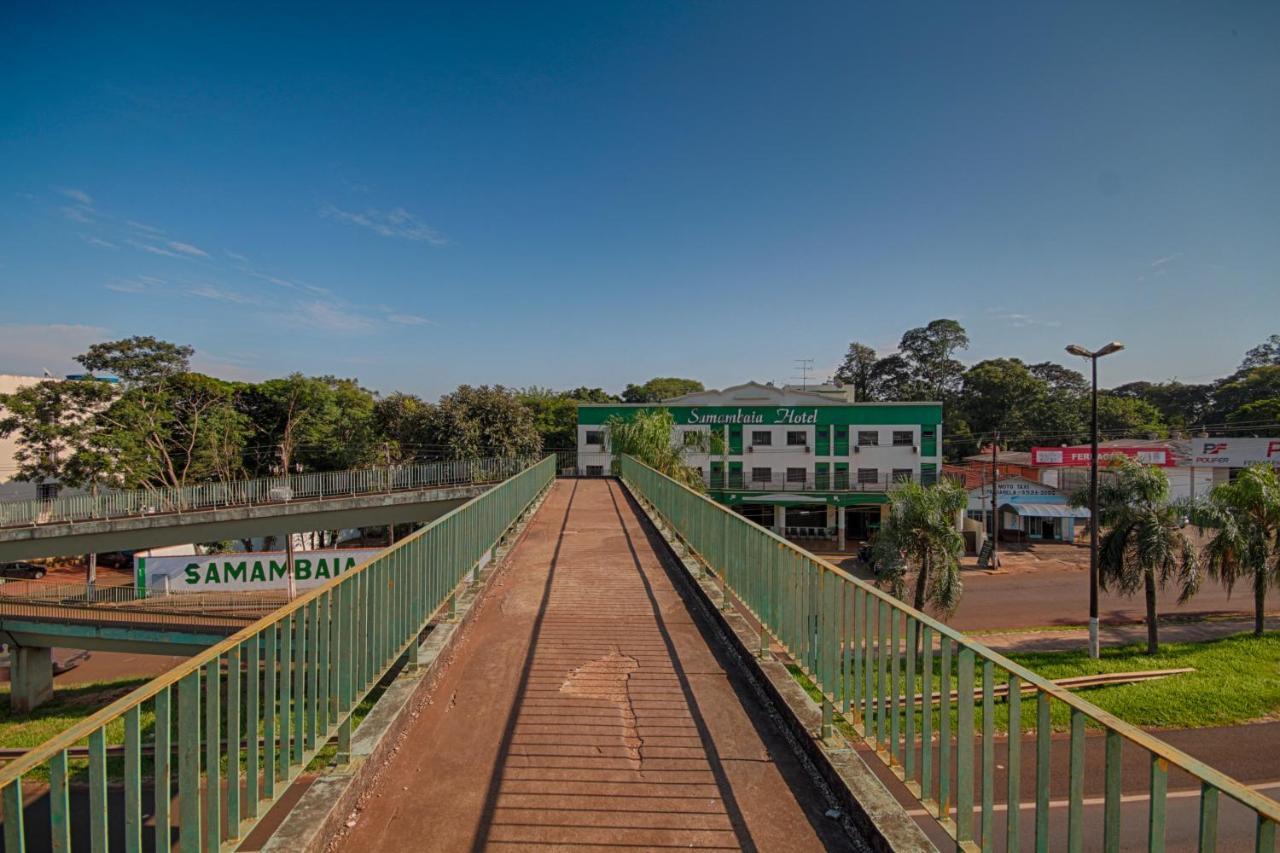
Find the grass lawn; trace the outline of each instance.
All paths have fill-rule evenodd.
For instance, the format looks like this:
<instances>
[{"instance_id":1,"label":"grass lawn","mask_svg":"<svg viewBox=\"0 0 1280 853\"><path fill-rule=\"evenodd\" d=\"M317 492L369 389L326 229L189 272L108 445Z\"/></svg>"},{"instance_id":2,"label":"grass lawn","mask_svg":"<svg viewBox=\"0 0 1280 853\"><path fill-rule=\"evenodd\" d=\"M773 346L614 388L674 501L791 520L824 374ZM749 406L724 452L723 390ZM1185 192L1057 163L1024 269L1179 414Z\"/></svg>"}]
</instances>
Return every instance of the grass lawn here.
<instances>
[{"instance_id":1,"label":"grass lawn","mask_svg":"<svg viewBox=\"0 0 1280 853\"><path fill-rule=\"evenodd\" d=\"M1163 645L1160 655L1146 656L1143 645L1104 649L1099 661L1090 660L1085 652L1008 654L1009 658L1050 679L1096 674L1191 667L1196 671L1154 681L1076 690L1078 696L1134 725L1151 728L1190 728L1236 724L1280 718L1280 633L1270 632L1260 637L1240 635L1212 641ZM1021 721L1024 732L1035 727L1036 702L1032 695L1023 694ZM1051 720L1055 730L1067 730L1071 712L1063 703L1051 702ZM816 702L820 697L811 680L795 665L788 664L789 671ZM1008 730L1008 709L1003 699L995 700L995 726L1000 731ZM975 701L975 726L982 726L981 699ZM981 687L982 665L978 660L975 675L975 687ZM995 683L1007 681L1002 672L996 667ZM933 689L938 689L936 656ZM953 667L952 690L957 686ZM952 730L956 714L953 704ZM934 711L935 727L939 717Z\"/></svg>"}]
</instances>

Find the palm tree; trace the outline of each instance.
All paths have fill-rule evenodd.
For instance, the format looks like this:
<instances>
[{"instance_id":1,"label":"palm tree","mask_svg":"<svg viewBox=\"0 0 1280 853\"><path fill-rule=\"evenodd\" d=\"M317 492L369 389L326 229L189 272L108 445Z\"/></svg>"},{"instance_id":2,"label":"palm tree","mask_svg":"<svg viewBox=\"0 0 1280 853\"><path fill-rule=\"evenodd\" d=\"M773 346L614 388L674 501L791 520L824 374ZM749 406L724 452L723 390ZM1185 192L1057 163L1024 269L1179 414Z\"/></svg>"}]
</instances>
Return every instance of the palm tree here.
<instances>
[{"instance_id":1,"label":"palm tree","mask_svg":"<svg viewBox=\"0 0 1280 853\"><path fill-rule=\"evenodd\" d=\"M913 606L922 612L928 602L945 615L951 613L958 604L962 593L959 559L964 547L963 538L956 525L956 517L967 505L967 494L959 484L948 479L930 486L908 481L897 484L889 491L890 517L876 537L874 548L876 558L884 567L879 583L900 599L906 599L908 566L917 566L914 582Z\"/></svg>"},{"instance_id":2,"label":"palm tree","mask_svg":"<svg viewBox=\"0 0 1280 853\"><path fill-rule=\"evenodd\" d=\"M665 409L635 411L626 419L614 415L607 422L611 445L616 456L630 455L652 468L698 491L705 491L706 487L701 472L687 462L686 455L692 453L716 453L719 445L718 437L714 432L686 431L677 435L673 415Z\"/></svg>"},{"instance_id":3,"label":"palm tree","mask_svg":"<svg viewBox=\"0 0 1280 853\"><path fill-rule=\"evenodd\" d=\"M1118 457L1108 464L1108 476L1100 479L1098 491L1098 518L1090 520L1104 530L1099 544L1098 565L1100 585L1105 590L1113 589L1130 596L1144 588L1149 655L1159 653L1156 591L1175 581L1181 588L1179 602L1187 601L1198 589L1200 577L1195 551L1183 529L1185 522L1183 509L1170 502L1168 477L1157 468L1142 465L1130 459ZM1072 498L1075 505L1088 505L1087 491L1083 490Z\"/></svg>"},{"instance_id":4,"label":"palm tree","mask_svg":"<svg viewBox=\"0 0 1280 853\"><path fill-rule=\"evenodd\" d=\"M1238 580L1248 577L1253 586L1255 609L1255 636L1264 633L1266 592L1268 585L1280 586L1280 478L1275 469L1267 465L1256 465L1242 470L1234 481L1216 486L1207 499L1193 504L1190 515L1202 533L1209 529L1213 534L1201 553L1208 574L1224 583L1229 593Z\"/></svg>"}]
</instances>

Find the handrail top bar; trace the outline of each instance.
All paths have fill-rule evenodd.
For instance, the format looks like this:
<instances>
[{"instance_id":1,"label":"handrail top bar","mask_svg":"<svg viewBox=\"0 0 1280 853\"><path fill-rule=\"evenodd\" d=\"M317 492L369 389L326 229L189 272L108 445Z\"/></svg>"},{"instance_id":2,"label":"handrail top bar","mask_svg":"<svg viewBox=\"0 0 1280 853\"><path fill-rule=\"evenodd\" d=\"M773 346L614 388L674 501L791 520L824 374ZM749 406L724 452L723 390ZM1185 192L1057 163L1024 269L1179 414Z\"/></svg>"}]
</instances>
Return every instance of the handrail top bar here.
<instances>
[{"instance_id":1,"label":"handrail top bar","mask_svg":"<svg viewBox=\"0 0 1280 853\"><path fill-rule=\"evenodd\" d=\"M1280 802L1259 794L1244 784L1135 726L1098 707L969 637L858 578L837 566L759 525L754 525L781 547L788 548L934 630L996 664L1072 708L1081 712L1152 753L1167 760L1274 822L1280 823ZM667 476L629 455L623 455L626 459L709 504L741 521L754 523L710 498Z\"/></svg>"},{"instance_id":2,"label":"handrail top bar","mask_svg":"<svg viewBox=\"0 0 1280 853\"><path fill-rule=\"evenodd\" d=\"M55 754L69 748L131 709L185 678L232 649L302 608L347 580L364 571L374 562L402 548L480 500L492 490L482 493L428 523L419 530L372 556L367 560L288 602L215 645L208 648L80 721L0 768L0 788L5 787L25 773L48 761ZM510 477L494 484L494 488L553 459L555 455L547 455L513 473ZM503 457L512 461L523 461L518 458Z\"/></svg>"}]
</instances>

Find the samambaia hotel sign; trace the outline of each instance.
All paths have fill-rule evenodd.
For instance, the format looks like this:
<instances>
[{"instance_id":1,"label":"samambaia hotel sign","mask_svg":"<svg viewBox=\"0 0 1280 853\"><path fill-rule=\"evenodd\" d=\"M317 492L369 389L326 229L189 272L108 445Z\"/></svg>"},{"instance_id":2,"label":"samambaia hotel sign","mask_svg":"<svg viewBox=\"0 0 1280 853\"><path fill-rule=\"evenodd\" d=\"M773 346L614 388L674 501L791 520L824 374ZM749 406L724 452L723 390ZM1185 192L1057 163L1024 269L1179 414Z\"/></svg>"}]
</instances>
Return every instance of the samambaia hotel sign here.
<instances>
[{"instance_id":1,"label":"samambaia hotel sign","mask_svg":"<svg viewBox=\"0 0 1280 853\"><path fill-rule=\"evenodd\" d=\"M772 408L739 408L733 411L700 409L696 408L688 410L684 423L701 425L752 424L812 425L817 423L819 411L815 408L782 407Z\"/></svg>"}]
</instances>

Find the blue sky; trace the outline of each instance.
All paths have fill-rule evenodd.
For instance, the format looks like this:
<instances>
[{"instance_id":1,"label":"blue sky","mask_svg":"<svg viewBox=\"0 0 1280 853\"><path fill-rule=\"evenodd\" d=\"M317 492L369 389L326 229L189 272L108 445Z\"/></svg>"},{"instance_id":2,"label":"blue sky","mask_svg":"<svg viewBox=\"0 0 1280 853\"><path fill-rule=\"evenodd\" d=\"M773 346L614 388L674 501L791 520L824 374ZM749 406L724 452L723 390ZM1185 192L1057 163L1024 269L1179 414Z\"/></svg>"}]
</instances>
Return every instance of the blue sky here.
<instances>
[{"instance_id":1,"label":"blue sky","mask_svg":"<svg viewBox=\"0 0 1280 853\"><path fill-rule=\"evenodd\" d=\"M294 370L355 376L372 388L437 395L463 382L615 388L656 375L690 375L716 386L748 379L787 381L800 357L828 372L853 338L890 351L903 330L945 316L962 320L974 342L966 361L1001 355L1069 361L1061 346L1120 338L1130 349L1106 362L1105 381L1173 377L1199 382L1232 370L1245 349L1280 328L1280 3L1161 3L902 4L691 2L365 6L112 3L4 4L0 24L0 373L71 369L70 355L103 338L148 333L196 346L199 367L230 378L258 378Z\"/></svg>"}]
</instances>

